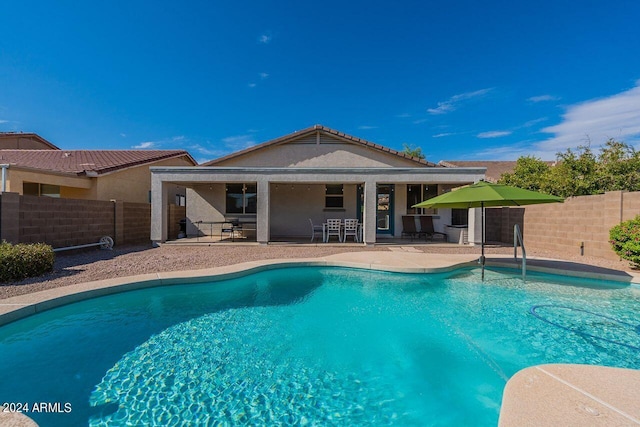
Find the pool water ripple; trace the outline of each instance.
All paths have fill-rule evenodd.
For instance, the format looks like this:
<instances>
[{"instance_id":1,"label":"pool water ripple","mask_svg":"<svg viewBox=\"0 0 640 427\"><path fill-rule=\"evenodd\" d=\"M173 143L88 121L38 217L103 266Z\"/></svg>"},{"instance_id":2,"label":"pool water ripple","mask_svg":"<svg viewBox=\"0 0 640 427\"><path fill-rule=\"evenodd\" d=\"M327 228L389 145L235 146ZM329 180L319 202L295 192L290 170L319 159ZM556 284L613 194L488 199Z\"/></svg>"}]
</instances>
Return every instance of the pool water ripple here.
<instances>
[{"instance_id":1,"label":"pool water ripple","mask_svg":"<svg viewBox=\"0 0 640 427\"><path fill-rule=\"evenodd\" d=\"M71 401L74 409L71 414L31 414L36 421L46 426L205 425L496 425L506 378L528 366L545 363L584 363L640 369L637 350L581 335L544 322L531 313L531 306L568 306L620 320L625 325L579 311L548 310L540 313L567 327L600 328L603 335L621 340L631 346L640 346L640 335L624 326L640 324L640 293L636 287L530 273L526 283L508 271L489 271L483 284L476 270L459 270L451 273L406 275L338 268L306 268L268 271L228 281L141 290L90 300L45 312L0 328L0 365L4 367L0 399L19 401Z\"/></svg>"}]
</instances>

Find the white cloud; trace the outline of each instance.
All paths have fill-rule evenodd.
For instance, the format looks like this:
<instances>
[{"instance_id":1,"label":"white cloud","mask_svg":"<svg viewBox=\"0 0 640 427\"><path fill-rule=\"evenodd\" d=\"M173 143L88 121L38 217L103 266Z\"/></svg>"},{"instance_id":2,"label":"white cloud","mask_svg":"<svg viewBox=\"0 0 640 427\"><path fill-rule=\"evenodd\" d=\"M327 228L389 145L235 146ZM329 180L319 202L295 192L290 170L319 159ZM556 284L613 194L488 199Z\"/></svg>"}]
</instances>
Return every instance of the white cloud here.
<instances>
[{"instance_id":1,"label":"white cloud","mask_svg":"<svg viewBox=\"0 0 640 427\"><path fill-rule=\"evenodd\" d=\"M151 141L146 141L148 142L143 142L135 146L132 147L135 149L147 149L152 148L156 146L156 143Z\"/></svg>"},{"instance_id":2,"label":"white cloud","mask_svg":"<svg viewBox=\"0 0 640 427\"><path fill-rule=\"evenodd\" d=\"M502 146L492 147L470 153L466 158L473 159L507 160L515 160L521 156L534 156L548 160L553 158L543 156L544 153L532 151L531 146L532 141L522 141L516 143Z\"/></svg>"},{"instance_id":3,"label":"white cloud","mask_svg":"<svg viewBox=\"0 0 640 427\"><path fill-rule=\"evenodd\" d=\"M262 44L267 44L271 42L272 38L271 34L269 33L263 33L265 34L261 34L258 38L258 42Z\"/></svg>"},{"instance_id":4,"label":"white cloud","mask_svg":"<svg viewBox=\"0 0 640 427\"><path fill-rule=\"evenodd\" d=\"M413 121L412 123L415 124L420 124L428 121L428 119L424 118L422 119L418 119Z\"/></svg>"},{"instance_id":5,"label":"white cloud","mask_svg":"<svg viewBox=\"0 0 640 427\"><path fill-rule=\"evenodd\" d=\"M439 133L441 134L432 135L433 138L439 138L443 137L452 136L456 134L454 133Z\"/></svg>"},{"instance_id":6,"label":"white cloud","mask_svg":"<svg viewBox=\"0 0 640 427\"><path fill-rule=\"evenodd\" d=\"M487 88L479 90L455 95L450 98L446 101L438 102L438 106L435 108L429 108L427 112L434 115L445 114L455 110L459 107L460 104L467 100L484 96L493 89L491 88Z\"/></svg>"},{"instance_id":7,"label":"white cloud","mask_svg":"<svg viewBox=\"0 0 640 427\"><path fill-rule=\"evenodd\" d=\"M193 153L199 164L204 163L217 158L222 157L232 152L239 151L250 147L256 144L251 135L237 135L224 138L219 143L212 143L209 141L203 144L196 143L194 144L190 144L188 148L189 152Z\"/></svg>"},{"instance_id":8,"label":"white cloud","mask_svg":"<svg viewBox=\"0 0 640 427\"><path fill-rule=\"evenodd\" d=\"M263 72L259 73L260 80L261 79L263 80L269 77L269 74L264 72Z\"/></svg>"},{"instance_id":9,"label":"white cloud","mask_svg":"<svg viewBox=\"0 0 640 427\"><path fill-rule=\"evenodd\" d=\"M408 118L412 116L408 113L400 113L402 114L397 114L396 117L399 118Z\"/></svg>"},{"instance_id":10,"label":"white cloud","mask_svg":"<svg viewBox=\"0 0 640 427\"><path fill-rule=\"evenodd\" d=\"M127 136L128 135L124 133L120 133L120 135L122 138L126 138Z\"/></svg>"},{"instance_id":11,"label":"white cloud","mask_svg":"<svg viewBox=\"0 0 640 427\"><path fill-rule=\"evenodd\" d=\"M537 146L540 150L554 153L583 144L587 141L600 145L610 138L621 140L632 145L640 143L640 80L638 80L635 87L617 94L607 97L588 101L568 106L562 117L562 122L556 125L543 128L542 132L553 134L553 137L541 142Z\"/></svg>"},{"instance_id":12,"label":"white cloud","mask_svg":"<svg viewBox=\"0 0 640 427\"><path fill-rule=\"evenodd\" d=\"M358 129L361 130L367 130L376 129L379 127L375 126L363 125L362 126L358 126Z\"/></svg>"},{"instance_id":13,"label":"white cloud","mask_svg":"<svg viewBox=\"0 0 640 427\"><path fill-rule=\"evenodd\" d=\"M537 124L548 120L548 118L547 117L543 117L541 118L540 118L528 121L524 123L521 127L526 128L531 127Z\"/></svg>"},{"instance_id":14,"label":"white cloud","mask_svg":"<svg viewBox=\"0 0 640 427\"><path fill-rule=\"evenodd\" d=\"M486 132L482 132L476 135L479 138L485 139L488 138L496 138L511 135L513 131L488 131Z\"/></svg>"},{"instance_id":15,"label":"white cloud","mask_svg":"<svg viewBox=\"0 0 640 427\"><path fill-rule=\"evenodd\" d=\"M204 161L211 160L213 158L220 157L228 153L228 151L224 150L207 148L199 144L193 144L188 147L188 151L203 155L212 157ZM206 144L211 144L208 140Z\"/></svg>"},{"instance_id":16,"label":"white cloud","mask_svg":"<svg viewBox=\"0 0 640 427\"><path fill-rule=\"evenodd\" d=\"M529 101L535 103L549 101L555 101L560 99L561 98L552 95L546 94L544 95L534 96L527 99L527 101Z\"/></svg>"},{"instance_id":17,"label":"white cloud","mask_svg":"<svg viewBox=\"0 0 640 427\"><path fill-rule=\"evenodd\" d=\"M0 120L0 124L8 123L10 121L6 120Z\"/></svg>"},{"instance_id":18,"label":"white cloud","mask_svg":"<svg viewBox=\"0 0 640 427\"><path fill-rule=\"evenodd\" d=\"M256 83L249 83L248 86L250 88L255 88L257 86Z\"/></svg>"},{"instance_id":19,"label":"white cloud","mask_svg":"<svg viewBox=\"0 0 640 427\"><path fill-rule=\"evenodd\" d=\"M185 140L185 136L183 135L179 135L181 136L176 136L172 137L172 141L181 141Z\"/></svg>"},{"instance_id":20,"label":"white cloud","mask_svg":"<svg viewBox=\"0 0 640 427\"><path fill-rule=\"evenodd\" d=\"M251 135L239 135L227 137L222 139L222 141L226 147L230 149L235 151L244 149L252 146L256 144Z\"/></svg>"}]
</instances>

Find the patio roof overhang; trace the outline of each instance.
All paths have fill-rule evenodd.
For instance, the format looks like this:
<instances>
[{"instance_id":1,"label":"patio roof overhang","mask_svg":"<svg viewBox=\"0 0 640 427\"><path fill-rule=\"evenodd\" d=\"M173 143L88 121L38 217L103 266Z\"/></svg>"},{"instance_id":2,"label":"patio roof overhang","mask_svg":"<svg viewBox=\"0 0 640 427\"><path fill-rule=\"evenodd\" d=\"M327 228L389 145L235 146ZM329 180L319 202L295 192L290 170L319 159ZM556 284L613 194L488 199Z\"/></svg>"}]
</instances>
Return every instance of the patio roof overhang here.
<instances>
[{"instance_id":1,"label":"patio roof overhang","mask_svg":"<svg viewBox=\"0 0 640 427\"><path fill-rule=\"evenodd\" d=\"M486 169L482 167L461 168L428 167L408 168L315 168L267 167L151 167L152 194L151 237L153 241L166 241L167 184L175 184L189 187L204 183L243 183L256 182L258 197L257 216L257 241L263 243L269 242L269 216L270 202L269 189L271 184L282 183L293 184L297 183L312 184L334 183L351 184L363 184L364 204L364 243L375 243L376 233L375 222L366 218L375 218L377 198L376 190L377 184L405 184L418 183L441 184L458 184L462 185L476 182L484 178Z\"/></svg>"},{"instance_id":2,"label":"patio roof overhang","mask_svg":"<svg viewBox=\"0 0 640 427\"><path fill-rule=\"evenodd\" d=\"M311 183L340 182L344 183L377 182L412 183L420 182L445 183L464 183L475 182L484 178L486 168L482 167L456 168L423 167L419 168L302 168L244 167L151 167L152 178L164 182L178 183L184 185L199 183L220 182L240 182L244 181L257 182L298 182Z\"/></svg>"}]
</instances>

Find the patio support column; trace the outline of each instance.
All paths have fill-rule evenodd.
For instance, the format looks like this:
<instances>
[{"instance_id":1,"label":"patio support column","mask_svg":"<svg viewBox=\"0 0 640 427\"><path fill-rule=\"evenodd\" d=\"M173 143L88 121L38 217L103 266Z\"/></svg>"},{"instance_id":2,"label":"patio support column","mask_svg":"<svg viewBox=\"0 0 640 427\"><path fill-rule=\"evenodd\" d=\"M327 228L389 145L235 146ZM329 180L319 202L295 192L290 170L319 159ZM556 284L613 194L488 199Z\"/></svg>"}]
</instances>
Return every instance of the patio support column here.
<instances>
[{"instance_id":1,"label":"patio support column","mask_svg":"<svg viewBox=\"0 0 640 427\"><path fill-rule=\"evenodd\" d=\"M468 218L468 241L470 246L479 245L482 241L482 210L479 208L470 208Z\"/></svg>"},{"instance_id":2,"label":"patio support column","mask_svg":"<svg viewBox=\"0 0 640 427\"><path fill-rule=\"evenodd\" d=\"M264 178L257 181L257 203L256 226L256 241L263 244L267 244L269 241L270 221L269 223L270 211L269 207L270 205L270 197L269 190L270 184L267 179Z\"/></svg>"},{"instance_id":3,"label":"patio support column","mask_svg":"<svg viewBox=\"0 0 640 427\"><path fill-rule=\"evenodd\" d=\"M150 233L151 241L156 245L167 240L167 217L168 185L157 175L152 172L151 195L151 228Z\"/></svg>"},{"instance_id":4,"label":"patio support column","mask_svg":"<svg viewBox=\"0 0 640 427\"><path fill-rule=\"evenodd\" d=\"M377 220L376 222L377 214L377 186L375 181L366 181L364 184L364 201L363 224L364 229L363 232L363 240L365 244L373 244L376 242Z\"/></svg>"}]
</instances>

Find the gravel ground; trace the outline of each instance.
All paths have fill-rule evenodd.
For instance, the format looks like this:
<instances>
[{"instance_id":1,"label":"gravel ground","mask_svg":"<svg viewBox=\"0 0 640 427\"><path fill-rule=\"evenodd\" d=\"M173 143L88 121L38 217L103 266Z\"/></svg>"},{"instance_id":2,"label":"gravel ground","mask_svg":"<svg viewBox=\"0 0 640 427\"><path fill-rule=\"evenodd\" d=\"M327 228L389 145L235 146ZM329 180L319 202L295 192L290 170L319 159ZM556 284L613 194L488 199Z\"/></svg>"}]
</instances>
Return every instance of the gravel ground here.
<instances>
[{"instance_id":1,"label":"gravel ground","mask_svg":"<svg viewBox=\"0 0 640 427\"><path fill-rule=\"evenodd\" d=\"M389 251L388 245L364 246L314 246L296 245L238 246L192 246L164 245L154 248L146 245L117 247L110 251L95 249L72 253L57 254L54 271L46 275L16 283L0 285L0 299L68 285L104 279L150 273L171 271L192 270L230 265L242 262L269 259L284 259L318 257L347 252L370 251ZM568 257L564 254L528 250L528 257L535 256L573 261L596 266L621 270L629 270L628 262L604 260L600 258L582 257ZM479 254L480 248L467 246L413 245L407 243L406 246L413 246L426 253ZM488 246L485 254L513 254L513 247Z\"/></svg>"}]
</instances>

